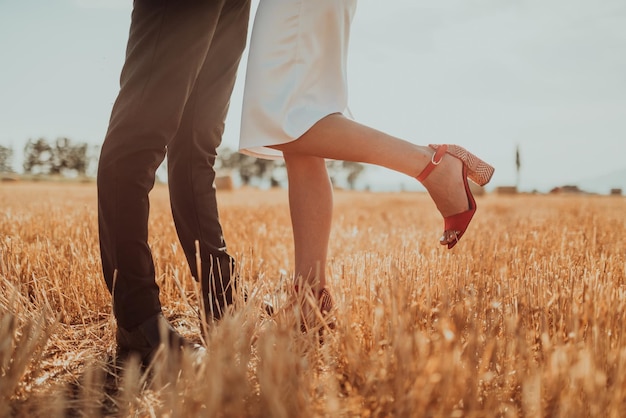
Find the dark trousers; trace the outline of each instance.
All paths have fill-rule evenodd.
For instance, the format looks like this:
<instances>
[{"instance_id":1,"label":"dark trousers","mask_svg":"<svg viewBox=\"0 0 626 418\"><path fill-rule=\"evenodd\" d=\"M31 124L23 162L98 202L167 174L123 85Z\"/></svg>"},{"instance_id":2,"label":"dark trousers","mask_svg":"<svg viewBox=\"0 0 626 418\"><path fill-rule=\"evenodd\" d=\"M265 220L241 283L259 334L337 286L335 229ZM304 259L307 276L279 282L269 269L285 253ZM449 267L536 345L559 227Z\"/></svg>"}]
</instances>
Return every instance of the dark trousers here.
<instances>
[{"instance_id":1,"label":"dark trousers","mask_svg":"<svg viewBox=\"0 0 626 418\"><path fill-rule=\"evenodd\" d=\"M207 313L219 318L222 308L232 301L232 270L235 262L227 252L218 214L214 184L216 151L221 142L225 119L240 59L246 43L250 6L250 0L135 0L124 66L121 73L119 94L113 107L108 130L101 151L97 176L99 235L104 278L113 298L113 310L119 326L130 329L162 310L152 257L148 242L149 191L154 187L156 170L167 154L168 180L172 212L178 236L194 278L201 281ZM199 242L202 277L198 277L195 242Z\"/></svg>"}]
</instances>

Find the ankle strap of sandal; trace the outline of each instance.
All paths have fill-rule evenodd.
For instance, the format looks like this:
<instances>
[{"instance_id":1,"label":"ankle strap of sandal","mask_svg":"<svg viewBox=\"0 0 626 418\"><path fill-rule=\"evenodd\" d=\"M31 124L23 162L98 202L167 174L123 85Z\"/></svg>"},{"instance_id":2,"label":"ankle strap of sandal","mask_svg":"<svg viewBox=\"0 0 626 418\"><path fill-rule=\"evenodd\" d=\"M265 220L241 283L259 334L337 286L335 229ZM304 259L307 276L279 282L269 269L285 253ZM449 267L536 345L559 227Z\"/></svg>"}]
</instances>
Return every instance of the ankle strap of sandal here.
<instances>
[{"instance_id":1,"label":"ankle strap of sandal","mask_svg":"<svg viewBox=\"0 0 626 418\"><path fill-rule=\"evenodd\" d=\"M438 147L432 157L431 160L418 176L415 178L422 183L434 169L435 167L439 165L444 155L447 151L448 146L445 144L438 146Z\"/></svg>"}]
</instances>

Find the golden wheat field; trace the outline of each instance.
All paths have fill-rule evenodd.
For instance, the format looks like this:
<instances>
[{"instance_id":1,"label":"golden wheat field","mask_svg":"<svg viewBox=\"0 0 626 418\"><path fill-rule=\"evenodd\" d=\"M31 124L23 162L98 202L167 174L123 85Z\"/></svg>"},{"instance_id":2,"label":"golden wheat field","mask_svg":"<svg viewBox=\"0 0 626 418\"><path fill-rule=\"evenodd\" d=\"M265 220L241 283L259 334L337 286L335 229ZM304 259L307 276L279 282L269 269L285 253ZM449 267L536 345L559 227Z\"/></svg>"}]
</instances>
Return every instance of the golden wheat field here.
<instances>
[{"instance_id":1,"label":"golden wheat field","mask_svg":"<svg viewBox=\"0 0 626 418\"><path fill-rule=\"evenodd\" d=\"M381 194L337 191L330 252L329 275L336 306L336 328L319 344L315 335L303 334L293 323L276 321L264 313L261 302L268 297L278 306L286 302L292 265L292 243L286 190L249 190L219 191L218 196L226 239L249 297L202 338L197 321L196 291L173 227L166 188L158 185L151 195L151 242L165 315L182 334L206 346L208 354L199 364L184 356L180 368L172 368L162 355L145 374L134 362L122 371L111 367L115 344L110 298L100 274L94 184L0 184L0 416L57 417L68 416L197 417L626 417L626 226L626 198L599 196L486 195L478 198L479 211L463 240L450 252L436 243L443 223L432 201L423 193Z\"/></svg>"}]
</instances>

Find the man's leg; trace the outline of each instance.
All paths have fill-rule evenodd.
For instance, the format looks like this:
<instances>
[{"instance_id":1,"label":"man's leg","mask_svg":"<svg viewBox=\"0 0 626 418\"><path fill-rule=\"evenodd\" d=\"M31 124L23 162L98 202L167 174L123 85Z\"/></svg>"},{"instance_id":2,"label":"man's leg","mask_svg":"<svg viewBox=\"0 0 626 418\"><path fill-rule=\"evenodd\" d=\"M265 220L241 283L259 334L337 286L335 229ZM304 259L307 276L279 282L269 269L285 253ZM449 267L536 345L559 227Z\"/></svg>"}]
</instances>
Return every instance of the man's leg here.
<instances>
[{"instance_id":1,"label":"man's leg","mask_svg":"<svg viewBox=\"0 0 626 418\"><path fill-rule=\"evenodd\" d=\"M211 42L224 1L164 0L135 0L125 62L121 76L121 89L113 108L108 131L101 152L98 170L98 191L100 247L105 281L113 296L113 309L119 326L129 330L160 313L159 289L155 282L153 260L147 243L149 206L148 195L154 184L155 171L165 155L165 147L177 131L189 93L193 88Z\"/></svg>"},{"instance_id":2,"label":"man's leg","mask_svg":"<svg viewBox=\"0 0 626 418\"><path fill-rule=\"evenodd\" d=\"M175 137L168 145L168 178L172 211L178 234L193 276L202 283L203 302L207 319L220 318L226 305L232 303L233 281L231 277L235 262L227 252L218 213L214 184L215 172L213 167L216 159L216 149L221 143L225 120L240 58L245 47L249 17L250 0L227 1L218 22L214 37L205 61L184 112L181 124ZM196 261L196 240L199 244L201 267L198 273Z\"/></svg>"}]
</instances>

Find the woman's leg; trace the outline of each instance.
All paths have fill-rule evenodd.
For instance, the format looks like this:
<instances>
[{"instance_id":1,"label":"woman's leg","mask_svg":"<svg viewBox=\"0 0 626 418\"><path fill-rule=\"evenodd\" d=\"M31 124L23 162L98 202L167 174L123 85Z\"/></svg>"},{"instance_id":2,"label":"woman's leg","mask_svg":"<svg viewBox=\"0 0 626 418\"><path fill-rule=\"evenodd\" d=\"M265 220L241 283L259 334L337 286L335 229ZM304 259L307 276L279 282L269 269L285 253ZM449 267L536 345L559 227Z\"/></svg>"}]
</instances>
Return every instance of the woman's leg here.
<instances>
[{"instance_id":1,"label":"woman's leg","mask_svg":"<svg viewBox=\"0 0 626 418\"><path fill-rule=\"evenodd\" d=\"M332 187L323 158L301 154L285 152L284 156L289 180L289 200L294 240L295 262L295 273L296 285L299 279L310 285L317 292L326 286L326 264L328 245L331 227L333 200Z\"/></svg>"},{"instance_id":2,"label":"woman's leg","mask_svg":"<svg viewBox=\"0 0 626 418\"><path fill-rule=\"evenodd\" d=\"M360 124L347 118L340 114L332 114L319 121L297 140L274 147L286 155L291 154L307 155L317 157L374 164L407 174L412 177L417 177L431 159L434 152L431 148L414 144ZM468 200L465 193L462 175L462 162L456 158L445 156L438 167L428 177L423 183L441 213L444 217L462 212L468 209ZM308 185L314 182L306 178L306 173L292 183L290 177L290 189L301 189L300 193L306 193L306 188L297 185L297 181L308 181Z\"/></svg>"}]
</instances>

